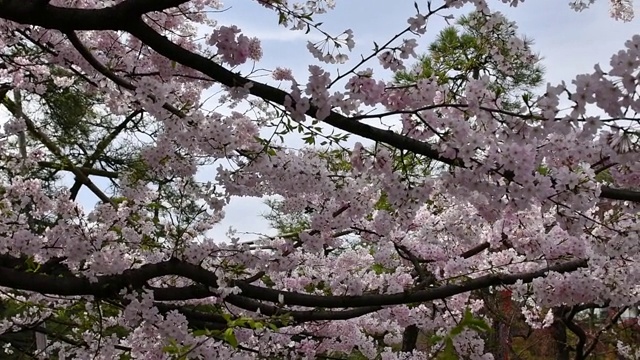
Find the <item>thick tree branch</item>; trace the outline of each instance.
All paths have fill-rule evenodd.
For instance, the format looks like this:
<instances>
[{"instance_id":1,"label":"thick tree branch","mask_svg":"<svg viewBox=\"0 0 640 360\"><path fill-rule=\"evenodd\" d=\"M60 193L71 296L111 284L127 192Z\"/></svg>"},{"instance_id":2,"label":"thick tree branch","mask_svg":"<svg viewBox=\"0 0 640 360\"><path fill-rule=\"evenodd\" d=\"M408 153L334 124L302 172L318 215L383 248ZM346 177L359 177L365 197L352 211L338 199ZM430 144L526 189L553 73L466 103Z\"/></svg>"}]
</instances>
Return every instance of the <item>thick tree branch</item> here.
<instances>
[{"instance_id":1,"label":"thick tree branch","mask_svg":"<svg viewBox=\"0 0 640 360\"><path fill-rule=\"evenodd\" d=\"M0 286L21 290L31 291L39 293L65 296L82 295L90 295L100 298L106 298L117 295L119 291L125 288L142 288L150 280L158 277L172 275L182 276L209 287L217 288L217 278L215 274L196 265L174 259L154 264L147 264L135 269L129 269L118 275L99 276L95 282L83 277L61 276L57 277L17 270L12 267L18 260L5 254L0 260Z\"/></svg>"},{"instance_id":2,"label":"thick tree branch","mask_svg":"<svg viewBox=\"0 0 640 360\"><path fill-rule=\"evenodd\" d=\"M446 298L458 294L492 286L513 284L520 280L527 283L538 277L544 277L550 270L562 273L573 271L587 266L587 260L575 260L536 271L523 274L504 274L488 275L476 278L460 284L451 284L429 289L392 294L375 294L359 296L320 296L288 292L263 288L251 285L237 284L242 291L242 295L254 299L268 301L276 303L281 295L286 305L292 305L314 307L336 308L359 307L375 305L394 305L406 303L417 303Z\"/></svg>"},{"instance_id":3,"label":"thick tree branch","mask_svg":"<svg viewBox=\"0 0 640 360\"><path fill-rule=\"evenodd\" d=\"M640 203L640 191L629 190L625 189L619 189L613 188L606 186L601 186L601 192L600 197L614 200L629 201L636 202Z\"/></svg>"},{"instance_id":4,"label":"thick tree branch","mask_svg":"<svg viewBox=\"0 0 640 360\"><path fill-rule=\"evenodd\" d=\"M461 254L460 257L467 259L472 257L480 253L486 249L488 249L490 246L489 242L484 242L471 249L468 250Z\"/></svg>"},{"instance_id":5,"label":"thick tree branch","mask_svg":"<svg viewBox=\"0 0 640 360\"><path fill-rule=\"evenodd\" d=\"M584 360L588 357L588 353L592 350L585 351L586 344L588 339L587 334L581 326L574 321L575 316L580 312L588 309L603 308L607 307L610 303L610 299L604 302L604 304L588 303L576 305L571 308L571 311L566 314L562 320L567 328L579 339L575 347L575 360ZM593 340L596 341L597 337Z\"/></svg>"},{"instance_id":6,"label":"thick tree branch","mask_svg":"<svg viewBox=\"0 0 640 360\"><path fill-rule=\"evenodd\" d=\"M174 60L183 65L197 70L228 87L241 87L248 83L252 83L250 93L261 98L283 105L288 94L284 91L262 83L251 81L226 69L222 66L201 55L186 50L155 31L151 27L139 21L130 24L124 29L133 35L160 54ZM380 129L351 119L335 112L331 112L329 116L322 121L335 127L359 136L388 144L399 149L408 150L422 154L439 161L452 165L458 164L458 160L445 158L436 150L426 143L400 135L392 131ZM312 106L306 114L315 118L318 109Z\"/></svg>"},{"instance_id":7,"label":"thick tree branch","mask_svg":"<svg viewBox=\"0 0 640 360\"><path fill-rule=\"evenodd\" d=\"M154 299L158 301L183 301L197 299L202 299L216 296L216 294L209 290L208 286L201 285L193 285L178 287L155 287L147 286L147 288L153 291Z\"/></svg>"},{"instance_id":8,"label":"thick tree branch","mask_svg":"<svg viewBox=\"0 0 640 360\"><path fill-rule=\"evenodd\" d=\"M119 174L117 172L109 171L88 167L76 167L74 168L82 172L87 175L100 176L98 177L114 178L112 179L118 178ZM41 167L45 168L63 170L68 171L72 171L72 167L69 165L46 161L39 161L38 164Z\"/></svg>"},{"instance_id":9,"label":"thick tree branch","mask_svg":"<svg viewBox=\"0 0 640 360\"><path fill-rule=\"evenodd\" d=\"M185 66L195 69L209 76L224 85L231 87L241 87L250 82L253 84L249 90L252 95L283 105L285 97L289 95L282 90L257 82L251 81L226 69L220 65L198 54L193 53L175 44L142 22L131 23L125 30L129 32L160 54L178 62ZM365 138L390 145L400 150L406 150L429 157L434 160L453 166L463 166L462 162L458 160L444 157L434 148L430 144L401 135L389 130L383 130L351 119L335 112L331 112L329 116L322 121L337 128ZM640 192L636 191L615 189L607 187L601 187L601 197L640 202ZM315 117L318 109L312 106L306 114L311 117Z\"/></svg>"},{"instance_id":10,"label":"thick tree branch","mask_svg":"<svg viewBox=\"0 0 640 360\"><path fill-rule=\"evenodd\" d=\"M46 28L62 30L113 30L117 23L136 20L136 17L132 17L123 11L132 10L123 5L129 1L126 1L118 5L100 9L86 9L59 7L36 1L12 0L2 0L0 3L0 17L20 24L29 25L36 25Z\"/></svg>"},{"instance_id":11,"label":"thick tree branch","mask_svg":"<svg viewBox=\"0 0 640 360\"><path fill-rule=\"evenodd\" d=\"M0 17L22 24L33 25L64 31L69 30L112 30L124 27L127 23L139 20L141 15L155 11L159 11L185 4L189 0L126 0L112 6L98 9L77 8L61 7L49 5L47 1L1 0L0 5Z\"/></svg>"},{"instance_id":12,"label":"thick tree branch","mask_svg":"<svg viewBox=\"0 0 640 360\"><path fill-rule=\"evenodd\" d=\"M415 325L410 325L405 328L403 332L401 348L401 352L412 352L416 348L419 332L419 328Z\"/></svg>"},{"instance_id":13,"label":"thick tree branch","mask_svg":"<svg viewBox=\"0 0 640 360\"><path fill-rule=\"evenodd\" d=\"M577 324L573 320L573 314L570 314L570 316L564 317L563 321L565 325L571 332L577 336L578 340L577 344L575 348L576 355L575 356L575 360L584 360L584 349L587 339L587 335L583 329Z\"/></svg>"},{"instance_id":14,"label":"thick tree branch","mask_svg":"<svg viewBox=\"0 0 640 360\"><path fill-rule=\"evenodd\" d=\"M129 16L134 16L139 17L144 14L155 11L160 11L175 7L188 2L190 0L128 0L114 6L117 10L126 14Z\"/></svg>"},{"instance_id":15,"label":"thick tree branch","mask_svg":"<svg viewBox=\"0 0 640 360\"><path fill-rule=\"evenodd\" d=\"M382 306L365 306L347 310L339 311L313 310L290 310L272 305L264 304L244 296L238 295L230 295L225 298L225 301L237 307L254 312L259 312L264 315L270 316L287 315L294 321L299 323L313 321L340 320L345 320L361 316L381 310Z\"/></svg>"},{"instance_id":16,"label":"thick tree branch","mask_svg":"<svg viewBox=\"0 0 640 360\"><path fill-rule=\"evenodd\" d=\"M587 266L587 260L575 260L531 272L518 274L504 274L488 275L469 280L463 283L445 285L435 288L391 294L370 294L358 296L324 296L282 291L249 284L242 281L230 281L230 286L237 286L241 291L240 298L266 301L285 306L297 306L331 308L365 308L369 307L423 302L445 298L458 294L492 286L513 284L520 280L525 284L537 278L546 276L550 271L565 273ZM199 266L176 259L153 264L147 264L135 269L129 269L118 275L98 276L94 282L82 277L60 276L56 277L16 270L10 265L16 265L10 256L4 256L0 261L0 286L46 294L69 296L78 295L91 295L101 298L115 296L122 288L143 288L149 280L164 276L174 275L183 277L213 289L217 288L217 277L214 273ZM205 295L202 289L191 287L193 294ZM162 290L166 300L172 295L168 290ZM236 299L247 306L251 305L231 295L226 299Z\"/></svg>"}]
</instances>

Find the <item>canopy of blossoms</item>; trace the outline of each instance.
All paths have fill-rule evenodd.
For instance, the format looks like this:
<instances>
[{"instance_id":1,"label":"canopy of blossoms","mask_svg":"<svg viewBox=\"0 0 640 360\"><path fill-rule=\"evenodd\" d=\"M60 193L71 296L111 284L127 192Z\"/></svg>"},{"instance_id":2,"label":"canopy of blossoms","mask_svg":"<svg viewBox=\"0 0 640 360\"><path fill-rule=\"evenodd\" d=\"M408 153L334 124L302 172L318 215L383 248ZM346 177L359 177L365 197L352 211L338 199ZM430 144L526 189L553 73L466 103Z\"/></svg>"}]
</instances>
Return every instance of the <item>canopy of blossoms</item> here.
<instances>
[{"instance_id":1,"label":"canopy of blossoms","mask_svg":"<svg viewBox=\"0 0 640 360\"><path fill-rule=\"evenodd\" d=\"M490 76L468 80L462 96L450 101L448 85L427 78L402 87L391 82L389 72L375 73L370 64L395 72L414 64L420 36L425 33L429 19L459 8L478 11L486 21L482 31L491 32L509 21L483 1L448 0L417 5L393 38L383 39L353 67L341 66L339 73L317 64L308 66L308 78L295 78L285 61L266 78L249 71L263 56L260 39L246 36L239 27L218 25L223 5L215 0L0 0L0 84L3 105L11 115L2 132L0 218L0 296L6 308L0 327L5 333L30 328L47 335L46 353L61 359L171 359L340 358L356 352L370 359L494 358L485 343L486 296L507 289L531 327L546 327L554 320L554 308L623 308L640 303L640 179L639 128L640 34L630 38L608 64L561 84L548 84L541 94L525 100L520 110L506 109L489 86ZM251 245L210 236L210 230L224 218L224 209L234 196L280 197L285 214L308 213L308 227L294 234L263 239ZM323 43L309 42L308 50L320 63L339 64L346 62L358 36L352 30L330 35L311 17L331 12L333 1L253 0L293 31L311 31L327 37ZM91 101L91 118L63 129L76 129L75 136L55 130L39 107L52 95L72 91ZM297 150L273 134L285 128L327 141ZM399 154L411 154L435 167L426 175L396 166ZM508 42L509 51L532 63L539 60L515 34ZM611 16L630 22L633 8L628 0L611 0ZM78 190L85 189L101 200L93 209L78 205ZM219 91L221 109L205 110L203 92ZM489 52L504 73L514 71L497 46ZM367 140L345 148L343 138L325 134L335 130ZM410 341L412 332L431 333L430 345L420 348ZM589 356L591 339L578 335L577 359ZM199 168L206 165L218 170L204 182L195 178ZM72 186L61 186L53 179L63 173L72 174ZM397 124L390 131L374 124L380 119ZM633 356L630 345L621 343L619 352ZM578 11L590 4L576 0L572 5ZM502 1L518 7L519 0Z\"/></svg>"}]
</instances>

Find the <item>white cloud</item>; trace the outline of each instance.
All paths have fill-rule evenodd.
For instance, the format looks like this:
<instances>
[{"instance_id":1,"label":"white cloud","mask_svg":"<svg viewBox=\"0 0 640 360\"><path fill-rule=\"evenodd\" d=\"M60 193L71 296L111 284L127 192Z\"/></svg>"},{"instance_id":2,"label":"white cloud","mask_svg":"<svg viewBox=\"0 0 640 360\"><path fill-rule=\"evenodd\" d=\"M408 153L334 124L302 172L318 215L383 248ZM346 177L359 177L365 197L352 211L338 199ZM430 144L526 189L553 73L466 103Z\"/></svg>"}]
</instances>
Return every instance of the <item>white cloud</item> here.
<instances>
[{"instance_id":1,"label":"white cloud","mask_svg":"<svg viewBox=\"0 0 640 360\"><path fill-rule=\"evenodd\" d=\"M305 31L299 30L290 30L283 27L278 27L272 26L268 28L254 28L246 26L241 26L244 35L251 37L257 37L263 42L303 42L305 45L307 41L315 42L324 40L325 38L316 33L312 32L305 34Z\"/></svg>"}]
</instances>

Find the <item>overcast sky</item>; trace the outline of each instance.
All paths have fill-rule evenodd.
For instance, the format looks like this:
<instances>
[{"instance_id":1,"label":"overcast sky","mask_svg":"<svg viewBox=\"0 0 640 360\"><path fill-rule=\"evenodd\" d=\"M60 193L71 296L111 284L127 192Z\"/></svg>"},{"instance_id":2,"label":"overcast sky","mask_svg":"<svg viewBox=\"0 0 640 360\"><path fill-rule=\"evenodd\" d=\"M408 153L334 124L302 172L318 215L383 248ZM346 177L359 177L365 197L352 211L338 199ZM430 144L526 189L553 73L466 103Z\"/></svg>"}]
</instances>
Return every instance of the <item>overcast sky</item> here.
<instances>
[{"instance_id":1,"label":"overcast sky","mask_svg":"<svg viewBox=\"0 0 640 360\"><path fill-rule=\"evenodd\" d=\"M557 84L564 79L568 84L576 74L591 72L595 63L600 63L606 72L610 56L623 47L625 42L638 32L638 19L626 24L609 18L607 0L598 0L590 9L577 13L570 9L567 0L533 0L512 9L498 1L488 1L492 9L501 11L510 19L518 23L520 33L535 40L534 50L542 56L546 70L546 81ZM278 25L278 17L252 0L225 1L226 11L210 15L222 25L236 25L248 35L261 38L264 55L258 67L272 69L278 66L291 68L300 82L308 77L308 65L319 63L306 51L306 40L319 38L313 33L306 35L301 31L293 32ZM353 59L368 55L373 47L373 41L383 43L407 25L406 19L415 13L413 1L365 0L337 0L336 8L328 13L314 18L316 22L324 22L323 29L334 35L350 28L355 33L356 48L349 56ZM274 234L260 215L268 210L261 199L251 198L235 198L226 209L226 218L212 234L218 240L226 239L225 233L230 226L237 228L240 232ZM421 53L445 24L442 19L435 18L430 21L427 33L419 41L420 47L416 52ZM203 180L215 177L214 169L205 169L198 177ZM82 202L88 206L94 202L86 189L82 193ZM256 235L242 235L241 239L253 239ZM426 1L418 4L422 10L426 10ZM455 14L467 13L471 8L467 7ZM337 66L325 66L336 74ZM373 62L369 67L378 68ZM435 0L434 7L440 4ZM453 13L443 11L444 15Z\"/></svg>"}]
</instances>

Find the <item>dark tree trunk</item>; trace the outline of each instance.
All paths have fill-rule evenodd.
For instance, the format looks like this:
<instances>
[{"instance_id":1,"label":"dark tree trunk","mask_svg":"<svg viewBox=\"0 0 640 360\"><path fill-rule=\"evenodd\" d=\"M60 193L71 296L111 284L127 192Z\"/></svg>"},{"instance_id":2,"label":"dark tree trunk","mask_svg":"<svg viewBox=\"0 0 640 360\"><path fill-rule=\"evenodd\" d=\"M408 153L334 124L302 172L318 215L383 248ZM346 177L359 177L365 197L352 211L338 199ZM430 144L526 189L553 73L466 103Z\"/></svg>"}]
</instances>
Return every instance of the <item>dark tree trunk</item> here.
<instances>
[{"instance_id":1,"label":"dark tree trunk","mask_svg":"<svg viewBox=\"0 0 640 360\"><path fill-rule=\"evenodd\" d=\"M553 309L554 321L551 326L551 331L555 345L556 356L556 360L570 360L570 349L567 342L567 329L562 319L564 317L566 310L564 307L557 307Z\"/></svg>"},{"instance_id":2,"label":"dark tree trunk","mask_svg":"<svg viewBox=\"0 0 640 360\"><path fill-rule=\"evenodd\" d=\"M417 342L419 331L416 325L411 325L406 327L403 333L402 342L402 346L401 351L406 352L410 352L416 349Z\"/></svg>"}]
</instances>

